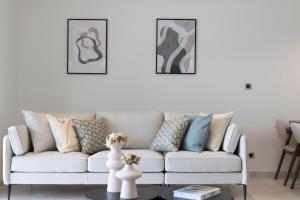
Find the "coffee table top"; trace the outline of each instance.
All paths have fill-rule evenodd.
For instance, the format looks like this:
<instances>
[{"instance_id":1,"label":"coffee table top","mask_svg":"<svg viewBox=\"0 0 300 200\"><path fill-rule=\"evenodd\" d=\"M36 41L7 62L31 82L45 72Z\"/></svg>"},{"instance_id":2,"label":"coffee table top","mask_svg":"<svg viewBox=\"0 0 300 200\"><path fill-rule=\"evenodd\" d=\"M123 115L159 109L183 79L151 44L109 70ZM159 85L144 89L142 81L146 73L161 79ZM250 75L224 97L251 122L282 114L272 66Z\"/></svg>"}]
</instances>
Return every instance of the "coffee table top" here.
<instances>
[{"instance_id":1,"label":"coffee table top","mask_svg":"<svg viewBox=\"0 0 300 200\"><path fill-rule=\"evenodd\" d=\"M148 186L138 186L138 196L139 194L138 200L160 200L164 199L169 200L183 200L185 199L173 197L173 191L177 189L178 189L178 187L170 186L160 186L150 185ZM120 200L120 194L118 193L107 193L106 188L103 188L91 191L90 191L86 193L86 197L91 200ZM230 194L224 191L221 192L221 193L213 197L206 199L209 200L234 200L234 197ZM163 197L161 198L155 198L159 196Z\"/></svg>"}]
</instances>

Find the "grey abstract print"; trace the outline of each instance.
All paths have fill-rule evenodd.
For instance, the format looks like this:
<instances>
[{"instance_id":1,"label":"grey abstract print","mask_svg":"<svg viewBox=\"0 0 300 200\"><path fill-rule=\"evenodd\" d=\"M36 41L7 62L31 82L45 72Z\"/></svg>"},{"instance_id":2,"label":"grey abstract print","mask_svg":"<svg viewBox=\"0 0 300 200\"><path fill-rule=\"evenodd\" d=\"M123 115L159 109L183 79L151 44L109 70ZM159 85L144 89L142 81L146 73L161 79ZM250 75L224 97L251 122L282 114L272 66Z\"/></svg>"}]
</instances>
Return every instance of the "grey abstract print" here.
<instances>
[{"instance_id":1,"label":"grey abstract print","mask_svg":"<svg viewBox=\"0 0 300 200\"><path fill-rule=\"evenodd\" d=\"M157 60L157 70L156 68L157 73L170 74L195 74L195 64L196 60L195 56L196 35L196 19L158 19L157 22Z\"/></svg>"}]
</instances>

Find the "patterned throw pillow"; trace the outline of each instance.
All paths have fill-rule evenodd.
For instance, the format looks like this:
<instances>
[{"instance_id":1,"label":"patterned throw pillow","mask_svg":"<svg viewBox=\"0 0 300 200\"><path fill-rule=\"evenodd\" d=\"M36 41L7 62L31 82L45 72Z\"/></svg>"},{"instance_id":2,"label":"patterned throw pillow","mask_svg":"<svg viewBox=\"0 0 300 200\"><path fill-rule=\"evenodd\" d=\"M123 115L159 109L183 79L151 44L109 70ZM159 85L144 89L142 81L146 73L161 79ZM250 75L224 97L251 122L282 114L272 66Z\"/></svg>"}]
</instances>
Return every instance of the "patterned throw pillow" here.
<instances>
[{"instance_id":1,"label":"patterned throw pillow","mask_svg":"<svg viewBox=\"0 0 300 200\"><path fill-rule=\"evenodd\" d=\"M74 128L75 129L80 143L81 149L82 152L88 154L92 154L106 149L105 142L106 138L109 134L107 124L106 126L105 120L104 118L100 118L100 119L96 121L94 120L84 120L72 119Z\"/></svg>"},{"instance_id":2,"label":"patterned throw pillow","mask_svg":"<svg viewBox=\"0 0 300 200\"><path fill-rule=\"evenodd\" d=\"M175 120L170 120L164 121L164 122L161 128L155 138L151 146L151 150L163 152L174 152L178 151L181 145L182 140L189 125L191 120L189 119L173 119Z\"/></svg>"}]
</instances>

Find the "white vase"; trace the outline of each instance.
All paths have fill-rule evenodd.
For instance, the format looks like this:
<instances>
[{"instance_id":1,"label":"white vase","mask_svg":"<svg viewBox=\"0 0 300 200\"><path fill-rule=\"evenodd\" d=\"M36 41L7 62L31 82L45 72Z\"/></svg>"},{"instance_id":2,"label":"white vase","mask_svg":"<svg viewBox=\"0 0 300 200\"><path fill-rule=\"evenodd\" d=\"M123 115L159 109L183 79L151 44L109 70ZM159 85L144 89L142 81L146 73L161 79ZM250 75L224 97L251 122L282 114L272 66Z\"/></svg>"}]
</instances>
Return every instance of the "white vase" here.
<instances>
[{"instance_id":1,"label":"white vase","mask_svg":"<svg viewBox=\"0 0 300 200\"><path fill-rule=\"evenodd\" d=\"M125 165L125 167L121 170L116 173L116 176L120 179L122 179L122 181L121 196L120 194L121 199L133 199L138 197L137 193L137 189L135 181L136 179L141 177L142 175L142 173L134 168L132 165Z\"/></svg>"},{"instance_id":2,"label":"white vase","mask_svg":"<svg viewBox=\"0 0 300 200\"><path fill-rule=\"evenodd\" d=\"M120 170L124 167L124 164L121 162L120 157L122 153L121 152L122 147L124 143L123 142L121 143L110 144L110 152L108 155L108 159L106 163L107 166L109 170L108 182L107 187L107 191L109 192L118 193L116 192L121 192L121 187L122 181L115 176L116 172Z\"/></svg>"}]
</instances>

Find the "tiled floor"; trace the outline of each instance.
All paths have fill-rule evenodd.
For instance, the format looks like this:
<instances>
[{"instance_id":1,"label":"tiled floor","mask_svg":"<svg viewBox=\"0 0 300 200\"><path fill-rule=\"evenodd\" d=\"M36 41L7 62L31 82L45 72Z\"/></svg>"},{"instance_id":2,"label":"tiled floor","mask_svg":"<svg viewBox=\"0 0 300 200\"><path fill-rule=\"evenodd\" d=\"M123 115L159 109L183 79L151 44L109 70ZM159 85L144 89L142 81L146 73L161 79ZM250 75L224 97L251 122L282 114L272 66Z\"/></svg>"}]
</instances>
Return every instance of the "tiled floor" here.
<instances>
[{"instance_id":1,"label":"tiled floor","mask_svg":"<svg viewBox=\"0 0 300 200\"><path fill-rule=\"evenodd\" d=\"M276 181L271 177L252 177L250 180L249 188L249 192L251 196L252 196L254 200L300 200L300 180L299 178L295 186L295 189L291 190L290 187L291 179L287 186L283 186L283 179L276 180Z\"/></svg>"},{"instance_id":2,"label":"tiled floor","mask_svg":"<svg viewBox=\"0 0 300 200\"><path fill-rule=\"evenodd\" d=\"M97 188L99 186L32 186L14 186L13 192L11 200L57 200L55 199L64 200L83 200L88 199L84 196L86 192ZM254 177L250 179L248 190L249 192L249 196L248 200L300 200L300 179L298 182L294 190L289 189L289 187L285 187L282 185L283 181L282 179L276 181L269 177ZM242 190L241 186L222 186L227 190L228 190L235 195L237 200L241 200L242 194L241 192ZM0 190L0 200L6 199L6 192L3 186Z\"/></svg>"}]
</instances>

